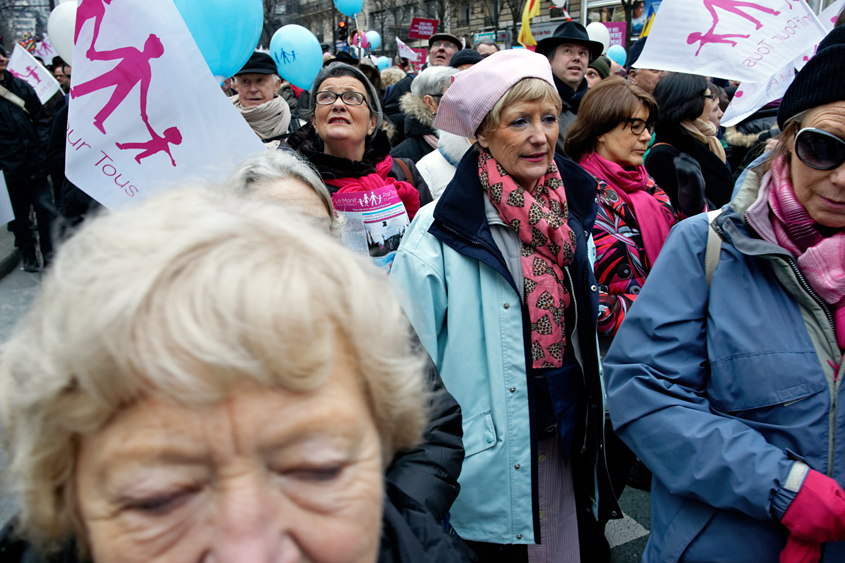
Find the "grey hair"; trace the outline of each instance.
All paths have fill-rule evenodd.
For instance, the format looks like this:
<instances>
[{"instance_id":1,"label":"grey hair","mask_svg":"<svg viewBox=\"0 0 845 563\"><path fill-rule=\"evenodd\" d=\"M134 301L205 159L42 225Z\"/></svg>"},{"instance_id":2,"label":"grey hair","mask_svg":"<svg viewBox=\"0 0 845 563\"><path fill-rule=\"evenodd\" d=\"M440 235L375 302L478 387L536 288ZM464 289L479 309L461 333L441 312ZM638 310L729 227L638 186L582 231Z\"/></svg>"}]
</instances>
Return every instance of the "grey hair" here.
<instances>
[{"instance_id":1,"label":"grey hair","mask_svg":"<svg viewBox=\"0 0 845 563\"><path fill-rule=\"evenodd\" d=\"M459 70L452 67L436 66L438 67L429 67L424 70L415 78L411 84L411 90L412 94L421 99L426 95L439 95L443 93L444 88L451 84L451 77L458 74Z\"/></svg>"},{"instance_id":2,"label":"grey hair","mask_svg":"<svg viewBox=\"0 0 845 563\"><path fill-rule=\"evenodd\" d=\"M316 95L325 80L332 78L349 77L354 78L360 81L366 91L366 103L370 110L371 114L376 116L377 120L376 126L369 138L373 139L381 129L384 119L381 101L378 92L366 76L361 71L354 67L344 63L335 62L320 70L314 81L310 93L311 102L309 112L309 116L314 116L316 109Z\"/></svg>"},{"instance_id":3,"label":"grey hair","mask_svg":"<svg viewBox=\"0 0 845 563\"><path fill-rule=\"evenodd\" d=\"M483 38L478 40L475 44L475 50L477 51L478 46L482 45L486 45L493 46L499 51L500 49L499 45L495 42L492 40L488 38Z\"/></svg>"},{"instance_id":4,"label":"grey hair","mask_svg":"<svg viewBox=\"0 0 845 563\"><path fill-rule=\"evenodd\" d=\"M338 234L342 226L343 221L341 217L336 217L335 211L329 191L323 182L319 174L310 162L301 157L293 150L280 150L263 151L250 156L239 165L224 183L223 187L236 193L245 194L252 194L259 186L289 179L299 180L313 189L321 199L331 220L331 230L332 234Z\"/></svg>"},{"instance_id":5,"label":"grey hair","mask_svg":"<svg viewBox=\"0 0 845 563\"><path fill-rule=\"evenodd\" d=\"M359 256L284 206L207 189L175 190L88 221L61 248L28 315L4 349L0 369L3 438L9 460L5 476L11 489L21 500L18 531L42 553L58 548L74 534L83 553L88 546L75 491L78 453L85 438L98 431L123 410L153 394L191 410L215 406L250 385L303 393L323 386L341 354L355 367L380 439L384 469L399 449L415 447L427 420L426 353L411 340L412 330L385 276L365 256Z\"/></svg>"}]
</instances>

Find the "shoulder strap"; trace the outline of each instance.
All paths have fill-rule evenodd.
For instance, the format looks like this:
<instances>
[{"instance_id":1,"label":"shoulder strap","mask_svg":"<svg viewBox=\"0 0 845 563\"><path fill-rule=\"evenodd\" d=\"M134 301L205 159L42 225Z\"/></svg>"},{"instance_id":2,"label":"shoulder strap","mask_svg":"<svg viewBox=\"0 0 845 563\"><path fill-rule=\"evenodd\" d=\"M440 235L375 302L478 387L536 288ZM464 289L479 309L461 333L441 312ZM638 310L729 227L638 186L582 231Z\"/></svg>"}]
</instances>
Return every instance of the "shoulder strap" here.
<instances>
[{"instance_id":1,"label":"shoulder strap","mask_svg":"<svg viewBox=\"0 0 845 563\"><path fill-rule=\"evenodd\" d=\"M407 181L410 185L416 189L415 183L409 167L401 158L395 158L395 160L399 166L402 170L406 177L405 181Z\"/></svg>"},{"instance_id":2,"label":"shoulder strap","mask_svg":"<svg viewBox=\"0 0 845 563\"><path fill-rule=\"evenodd\" d=\"M721 246L722 241L719 235L713 225L722 212L722 209L718 209L707 212L708 226L708 233L705 252L705 266L706 280L709 287L712 282L713 275L720 258Z\"/></svg>"},{"instance_id":3,"label":"shoulder strap","mask_svg":"<svg viewBox=\"0 0 845 563\"><path fill-rule=\"evenodd\" d=\"M29 113L25 106L25 101L10 91L6 88L0 84L0 97L2 97L21 109L29 115Z\"/></svg>"}]
</instances>

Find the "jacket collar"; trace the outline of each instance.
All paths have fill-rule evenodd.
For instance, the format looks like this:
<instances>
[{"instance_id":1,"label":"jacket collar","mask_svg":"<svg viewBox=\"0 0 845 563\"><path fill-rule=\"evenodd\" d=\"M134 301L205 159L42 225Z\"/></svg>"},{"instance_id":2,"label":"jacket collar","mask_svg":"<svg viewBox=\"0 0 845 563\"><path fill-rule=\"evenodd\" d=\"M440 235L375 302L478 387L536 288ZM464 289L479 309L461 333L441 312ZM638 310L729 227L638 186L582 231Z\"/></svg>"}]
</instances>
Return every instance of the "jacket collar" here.
<instances>
[{"instance_id":1,"label":"jacket collar","mask_svg":"<svg viewBox=\"0 0 845 563\"><path fill-rule=\"evenodd\" d=\"M478 174L478 153L474 150L468 150L459 163L455 175L437 202L433 215L435 220L443 224L452 230L469 239L477 238L483 230L489 231L489 226L485 215L484 200L485 195ZM555 154L555 161L560 171L563 182L570 214L583 224L585 230L591 231L595 220L595 209L597 194L597 180L574 162Z\"/></svg>"},{"instance_id":2,"label":"jacket collar","mask_svg":"<svg viewBox=\"0 0 845 563\"><path fill-rule=\"evenodd\" d=\"M557 76L553 75L555 85L563 105L563 111L568 109L577 112L583 97L587 92L588 86L586 79L583 79L577 90L574 90L563 82Z\"/></svg>"}]
</instances>

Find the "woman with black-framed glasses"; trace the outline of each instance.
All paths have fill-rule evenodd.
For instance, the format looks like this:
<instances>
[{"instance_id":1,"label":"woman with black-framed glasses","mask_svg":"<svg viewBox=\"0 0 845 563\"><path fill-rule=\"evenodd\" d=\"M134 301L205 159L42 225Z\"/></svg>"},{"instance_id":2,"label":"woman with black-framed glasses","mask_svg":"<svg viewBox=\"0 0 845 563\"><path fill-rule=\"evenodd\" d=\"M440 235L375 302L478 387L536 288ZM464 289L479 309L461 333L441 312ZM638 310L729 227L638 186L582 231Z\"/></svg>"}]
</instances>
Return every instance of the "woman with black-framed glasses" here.
<instances>
[{"instance_id":1,"label":"woman with black-framed glasses","mask_svg":"<svg viewBox=\"0 0 845 563\"><path fill-rule=\"evenodd\" d=\"M705 195L711 209L722 206L730 201L733 183L724 148L718 136L718 127L710 119L712 107L719 104L718 97L707 80L702 76L678 73L670 73L660 80L654 91L654 96L660 108L661 118L657 126L653 146L646 156L645 163L648 172L668 195L676 210L680 209L678 177L674 159L682 154L688 155L697 163L705 182ZM697 212L705 210L703 206Z\"/></svg>"},{"instance_id":2,"label":"woman with black-framed glasses","mask_svg":"<svg viewBox=\"0 0 845 563\"><path fill-rule=\"evenodd\" d=\"M648 281L618 333L605 362L610 410L615 431L653 471L651 499L652 530L642 561L803 563L845 561L845 412L839 405L845 397L845 195L845 73L840 72L845 55L845 28L836 28L819 45L817 54L797 75L778 108L779 143L762 164L749 169L733 201L714 216L700 215L679 224L668 238Z\"/></svg>"},{"instance_id":3,"label":"woman with black-framed glasses","mask_svg":"<svg viewBox=\"0 0 845 563\"><path fill-rule=\"evenodd\" d=\"M598 193L599 208L593 234L596 247L596 258L594 269L600 290L599 335L606 348L641 289L670 229L678 220L667 195L648 174L642 161L659 115L657 104L651 95L619 77L609 77L593 87L584 98L577 117L568 133L565 149L568 155L599 180Z\"/></svg>"},{"instance_id":4,"label":"woman with black-framed glasses","mask_svg":"<svg viewBox=\"0 0 845 563\"><path fill-rule=\"evenodd\" d=\"M390 157L391 144L382 126L384 120L380 98L376 89L361 71L345 63L333 63L321 70L315 79L310 92L311 104L308 123L290 135L284 148L292 148L303 155L317 170L332 195L338 192L365 192L388 186L394 187L403 203L408 215L411 220L421 206L433 201L429 189L411 160Z\"/></svg>"}]
</instances>

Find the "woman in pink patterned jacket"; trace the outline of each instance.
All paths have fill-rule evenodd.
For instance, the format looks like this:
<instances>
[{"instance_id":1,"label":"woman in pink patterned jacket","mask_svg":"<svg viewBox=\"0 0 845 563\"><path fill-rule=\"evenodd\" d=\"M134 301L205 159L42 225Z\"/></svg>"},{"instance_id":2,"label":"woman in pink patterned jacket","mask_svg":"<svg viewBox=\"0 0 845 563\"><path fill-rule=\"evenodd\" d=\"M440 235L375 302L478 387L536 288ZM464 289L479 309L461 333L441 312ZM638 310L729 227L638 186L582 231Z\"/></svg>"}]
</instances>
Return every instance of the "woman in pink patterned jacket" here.
<instances>
[{"instance_id":1,"label":"woman in pink patterned jacket","mask_svg":"<svg viewBox=\"0 0 845 563\"><path fill-rule=\"evenodd\" d=\"M577 118L568 134L566 145L566 153L599 180L597 220L593 232L596 249L595 275L601 291L598 330L602 340L609 340L616 332L629 308L635 300L671 228L679 220L669 198L648 175L643 164L643 157L659 114L657 104L651 95L620 78L612 77L598 84L585 96Z\"/></svg>"}]
</instances>

